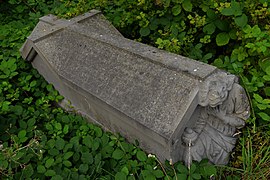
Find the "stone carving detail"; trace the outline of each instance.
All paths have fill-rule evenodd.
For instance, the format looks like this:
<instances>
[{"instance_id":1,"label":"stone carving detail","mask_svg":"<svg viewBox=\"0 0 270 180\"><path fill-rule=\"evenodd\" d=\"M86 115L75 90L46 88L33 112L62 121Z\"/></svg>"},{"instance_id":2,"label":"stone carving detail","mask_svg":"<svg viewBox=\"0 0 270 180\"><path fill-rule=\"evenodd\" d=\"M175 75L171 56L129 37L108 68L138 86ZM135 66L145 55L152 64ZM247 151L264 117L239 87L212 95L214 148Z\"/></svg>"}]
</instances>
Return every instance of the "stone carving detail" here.
<instances>
[{"instance_id":1,"label":"stone carving detail","mask_svg":"<svg viewBox=\"0 0 270 180\"><path fill-rule=\"evenodd\" d=\"M244 89L239 85L236 76L221 72L208 77L202 84L200 89L199 116L197 121L193 127L187 127L182 136L182 140L186 148L183 158L187 166L191 164L193 160L199 161L205 158L209 159L209 161L215 164L227 164L229 159L229 154L233 149L237 139L237 129L241 128L245 125L245 121L249 116L249 103Z\"/></svg>"}]
</instances>

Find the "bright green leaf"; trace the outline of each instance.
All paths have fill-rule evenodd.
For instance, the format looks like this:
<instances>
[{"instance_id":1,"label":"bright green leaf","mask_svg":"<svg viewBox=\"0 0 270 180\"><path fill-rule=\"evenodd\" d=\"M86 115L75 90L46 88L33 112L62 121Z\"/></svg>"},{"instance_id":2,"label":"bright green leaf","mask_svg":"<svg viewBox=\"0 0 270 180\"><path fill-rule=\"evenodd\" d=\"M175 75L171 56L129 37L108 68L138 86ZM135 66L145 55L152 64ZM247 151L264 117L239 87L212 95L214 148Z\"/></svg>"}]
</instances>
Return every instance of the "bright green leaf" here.
<instances>
[{"instance_id":1,"label":"bright green leaf","mask_svg":"<svg viewBox=\"0 0 270 180\"><path fill-rule=\"evenodd\" d=\"M181 12L181 6L179 4L175 5L172 9L172 12L174 16L176 16L180 14Z\"/></svg>"},{"instance_id":2,"label":"bright green leaf","mask_svg":"<svg viewBox=\"0 0 270 180\"><path fill-rule=\"evenodd\" d=\"M37 82L36 81L32 81L30 84L30 87L32 87L36 86Z\"/></svg>"},{"instance_id":3,"label":"bright green leaf","mask_svg":"<svg viewBox=\"0 0 270 180\"><path fill-rule=\"evenodd\" d=\"M223 46L229 43L230 37L228 33L224 32L220 33L216 36L216 42L218 46Z\"/></svg>"},{"instance_id":4,"label":"bright green leaf","mask_svg":"<svg viewBox=\"0 0 270 180\"><path fill-rule=\"evenodd\" d=\"M125 175L128 175L129 173L129 171L127 167L125 165L121 170L121 172L125 173Z\"/></svg>"},{"instance_id":5,"label":"bright green leaf","mask_svg":"<svg viewBox=\"0 0 270 180\"><path fill-rule=\"evenodd\" d=\"M253 96L256 101L260 103L262 103L263 99L259 94L254 93Z\"/></svg>"},{"instance_id":6,"label":"bright green leaf","mask_svg":"<svg viewBox=\"0 0 270 180\"><path fill-rule=\"evenodd\" d=\"M47 168L51 167L54 163L54 159L52 158L48 158L50 159L47 159L45 163L45 167Z\"/></svg>"},{"instance_id":7,"label":"bright green leaf","mask_svg":"<svg viewBox=\"0 0 270 180\"><path fill-rule=\"evenodd\" d=\"M96 136L97 137L102 137L103 133L101 128L99 127L97 127L93 130L95 130Z\"/></svg>"},{"instance_id":8,"label":"bright green leaf","mask_svg":"<svg viewBox=\"0 0 270 180\"><path fill-rule=\"evenodd\" d=\"M268 74L266 75L270 75L270 67L269 65L266 69L265 67L265 72Z\"/></svg>"},{"instance_id":9,"label":"bright green leaf","mask_svg":"<svg viewBox=\"0 0 270 180\"><path fill-rule=\"evenodd\" d=\"M262 118L262 119L266 121L270 121L270 116L267 114L263 112L261 112L257 114Z\"/></svg>"},{"instance_id":10,"label":"bright green leaf","mask_svg":"<svg viewBox=\"0 0 270 180\"><path fill-rule=\"evenodd\" d=\"M25 137L26 135L26 130L22 130L18 133L18 137L21 139Z\"/></svg>"},{"instance_id":11,"label":"bright green leaf","mask_svg":"<svg viewBox=\"0 0 270 180\"><path fill-rule=\"evenodd\" d=\"M265 86L264 91L267 97L268 95L270 98L270 87L266 87Z\"/></svg>"},{"instance_id":12,"label":"bright green leaf","mask_svg":"<svg viewBox=\"0 0 270 180\"><path fill-rule=\"evenodd\" d=\"M124 157L124 152L122 150L118 149L117 149L113 152L112 157L117 160L118 160Z\"/></svg>"},{"instance_id":13,"label":"bright green leaf","mask_svg":"<svg viewBox=\"0 0 270 180\"><path fill-rule=\"evenodd\" d=\"M141 151L138 151L136 155L139 160L142 161L146 161L147 160L147 156L146 156L145 152Z\"/></svg>"}]
</instances>

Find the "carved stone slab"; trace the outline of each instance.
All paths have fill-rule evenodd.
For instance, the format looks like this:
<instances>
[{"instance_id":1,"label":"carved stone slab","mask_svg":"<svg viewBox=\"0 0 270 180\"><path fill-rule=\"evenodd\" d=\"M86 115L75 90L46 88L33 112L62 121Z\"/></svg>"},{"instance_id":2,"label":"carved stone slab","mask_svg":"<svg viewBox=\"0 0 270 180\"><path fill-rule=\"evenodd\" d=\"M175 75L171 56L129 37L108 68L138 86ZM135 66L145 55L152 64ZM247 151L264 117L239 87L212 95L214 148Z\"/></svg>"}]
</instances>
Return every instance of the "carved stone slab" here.
<instances>
[{"instance_id":1,"label":"carved stone slab","mask_svg":"<svg viewBox=\"0 0 270 180\"><path fill-rule=\"evenodd\" d=\"M211 162L218 164L225 164L234 145L236 128L242 127L249 114L249 105L243 88L237 84L236 77L223 72L212 66L154 48L150 46L126 39L95 9L87 13L69 20L59 19L52 15L42 17L32 33L28 38L21 50L22 57L30 62L48 82L52 83L59 92L75 107L76 111L86 116L91 120L114 132L119 132L133 143L136 138L144 150L155 154L160 158L174 161L183 160L188 164L193 160L199 161L203 158L209 158Z\"/></svg>"}]
</instances>

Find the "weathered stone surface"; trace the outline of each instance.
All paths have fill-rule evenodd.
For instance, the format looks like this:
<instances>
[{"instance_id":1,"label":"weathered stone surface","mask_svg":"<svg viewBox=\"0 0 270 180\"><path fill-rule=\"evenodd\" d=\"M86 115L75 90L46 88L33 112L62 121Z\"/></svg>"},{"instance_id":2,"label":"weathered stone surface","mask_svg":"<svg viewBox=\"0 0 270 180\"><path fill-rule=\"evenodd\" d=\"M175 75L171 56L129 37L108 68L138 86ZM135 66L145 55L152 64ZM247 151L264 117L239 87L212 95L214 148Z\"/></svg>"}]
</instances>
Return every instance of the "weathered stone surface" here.
<instances>
[{"instance_id":1,"label":"weathered stone surface","mask_svg":"<svg viewBox=\"0 0 270 180\"><path fill-rule=\"evenodd\" d=\"M224 164L232 148L223 153L221 161L211 158L213 154L206 153L212 146L211 142L217 139L211 137L207 139L210 146L205 146L203 139L205 130L215 132L206 126L211 119L218 120L221 127L232 127L231 135L221 130L219 135L234 136L235 128L243 125L242 120L237 123L231 123L225 117L230 116L233 122L238 121L234 117L236 111L230 99L236 98L230 94L244 94L242 100L237 106L244 106L236 113L246 115L240 116L243 120L247 118L249 109L244 92L235 80L235 76L224 73L212 66L126 39L111 25L105 19L98 11L94 10L70 20L59 19L52 15L42 17L21 50L23 58L32 62L33 66L67 99L71 101L76 110L95 122L112 131L119 132L131 141L138 139L145 150L158 155L161 159L184 160L188 163L192 160L199 160L206 157L216 164ZM224 150L223 146L215 146L215 149ZM222 138L217 140L217 144L223 143ZM233 147L235 138L229 140ZM220 83L221 89L212 82ZM229 88L228 83L232 86L238 88ZM233 77L232 81L228 81L229 77ZM222 93L222 99L217 98ZM222 106L223 111L217 111ZM214 127L213 122L209 126ZM195 154L199 150L201 154ZM219 103L213 105L214 101ZM187 159L187 149L189 154ZM224 109L232 109L227 111Z\"/></svg>"}]
</instances>

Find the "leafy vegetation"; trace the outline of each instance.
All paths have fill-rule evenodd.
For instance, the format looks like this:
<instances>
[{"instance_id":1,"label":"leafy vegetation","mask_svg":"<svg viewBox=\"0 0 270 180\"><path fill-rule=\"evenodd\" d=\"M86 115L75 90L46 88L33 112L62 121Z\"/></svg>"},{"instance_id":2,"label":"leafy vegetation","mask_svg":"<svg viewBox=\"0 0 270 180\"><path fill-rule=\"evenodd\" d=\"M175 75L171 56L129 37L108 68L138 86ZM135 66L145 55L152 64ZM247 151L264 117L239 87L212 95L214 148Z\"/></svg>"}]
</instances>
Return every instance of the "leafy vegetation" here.
<instances>
[{"instance_id":1,"label":"leafy vegetation","mask_svg":"<svg viewBox=\"0 0 270 180\"><path fill-rule=\"evenodd\" d=\"M168 179L208 179L213 175L221 179L270 179L270 150L270 86L270 0L227 1L223 0L201 0L197 1L187 0L77 0L73 1L65 0L9 0L0 2L0 83L0 173L1 179L44 179L48 177L54 179ZM41 16L50 13L63 17L68 18L81 14L93 8L101 10L105 15L126 37L217 66L234 74L238 75L248 94L252 107L252 114L243 132L232 156L229 166L213 167L204 161L195 163L189 170L179 162L173 165L168 162L163 165L152 155L148 156L135 145L127 144L122 137L104 132L97 126L85 122L83 118L73 114L69 114L54 106L54 102L59 102L63 98L27 63L20 57L19 49Z\"/></svg>"}]
</instances>

